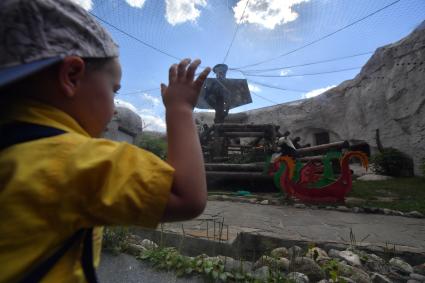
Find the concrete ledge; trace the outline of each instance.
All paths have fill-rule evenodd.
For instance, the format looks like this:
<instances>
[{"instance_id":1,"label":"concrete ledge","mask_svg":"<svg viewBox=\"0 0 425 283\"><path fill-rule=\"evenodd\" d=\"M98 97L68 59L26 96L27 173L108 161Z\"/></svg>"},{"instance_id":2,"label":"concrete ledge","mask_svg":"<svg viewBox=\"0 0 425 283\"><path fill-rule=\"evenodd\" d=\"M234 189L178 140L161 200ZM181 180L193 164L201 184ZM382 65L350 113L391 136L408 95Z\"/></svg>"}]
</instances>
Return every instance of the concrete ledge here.
<instances>
[{"instance_id":1,"label":"concrete ledge","mask_svg":"<svg viewBox=\"0 0 425 283\"><path fill-rule=\"evenodd\" d=\"M144 239L149 239L159 244L166 246L172 246L178 248L182 254L189 256L196 256L202 254L206 254L210 256L222 255L232 257L237 259L242 258L248 261L255 261L262 255L269 252L275 248L283 246L290 247L297 245L306 250L311 243L326 250L333 249L343 250L351 246L345 243L331 242L315 242L291 239L284 239L260 234L241 232L237 236L233 241L224 242L186 236L177 233L163 232L155 230L133 227L130 231L134 234ZM425 252L424 250L401 246L395 246L395 252L391 253L391 257L397 256L402 258L413 265L422 264L425 260ZM365 243L355 245L358 249L369 253L373 253L384 258L388 255L385 244L381 245L373 245ZM388 248L392 248L391 244Z\"/></svg>"}]
</instances>

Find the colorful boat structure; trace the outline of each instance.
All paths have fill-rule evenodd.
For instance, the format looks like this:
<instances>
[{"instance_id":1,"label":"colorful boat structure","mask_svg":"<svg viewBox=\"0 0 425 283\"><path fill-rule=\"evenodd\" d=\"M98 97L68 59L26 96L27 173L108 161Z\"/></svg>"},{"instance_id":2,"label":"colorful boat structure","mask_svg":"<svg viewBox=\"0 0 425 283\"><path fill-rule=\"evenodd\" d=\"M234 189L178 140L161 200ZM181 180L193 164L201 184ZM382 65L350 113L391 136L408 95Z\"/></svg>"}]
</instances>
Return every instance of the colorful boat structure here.
<instances>
[{"instance_id":1,"label":"colorful boat structure","mask_svg":"<svg viewBox=\"0 0 425 283\"><path fill-rule=\"evenodd\" d=\"M366 154L360 151L350 151L343 154L336 152L330 152L320 161L310 161L303 165L300 161L296 161L291 157L287 156L283 156L274 161L270 174L274 176L274 181L276 186L290 197L294 197L303 202L310 203L345 203L345 198L352 188L352 173L349 167L349 162L352 158L356 158L360 160L362 166L367 169L368 167L368 159ZM332 170L332 160L339 160L340 168L340 173L338 177Z\"/></svg>"}]
</instances>

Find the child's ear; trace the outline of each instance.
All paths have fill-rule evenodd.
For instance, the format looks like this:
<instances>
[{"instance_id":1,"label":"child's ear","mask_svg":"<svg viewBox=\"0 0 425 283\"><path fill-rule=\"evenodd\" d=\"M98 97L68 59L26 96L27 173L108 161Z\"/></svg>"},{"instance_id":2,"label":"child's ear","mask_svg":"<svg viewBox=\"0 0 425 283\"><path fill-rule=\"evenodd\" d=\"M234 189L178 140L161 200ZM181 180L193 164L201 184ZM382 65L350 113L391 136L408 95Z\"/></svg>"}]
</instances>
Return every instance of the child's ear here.
<instances>
[{"instance_id":1,"label":"child's ear","mask_svg":"<svg viewBox=\"0 0 425 283\"><path fill-rule=\"evenodd\" d=\"M71 56L65 58L62 62L59 68L59 81L60 87L64 93L68 97L74 97L77 91L80 86L85 74L85 63L82 58L75 56Z\"/></svg>"}]
</instances>

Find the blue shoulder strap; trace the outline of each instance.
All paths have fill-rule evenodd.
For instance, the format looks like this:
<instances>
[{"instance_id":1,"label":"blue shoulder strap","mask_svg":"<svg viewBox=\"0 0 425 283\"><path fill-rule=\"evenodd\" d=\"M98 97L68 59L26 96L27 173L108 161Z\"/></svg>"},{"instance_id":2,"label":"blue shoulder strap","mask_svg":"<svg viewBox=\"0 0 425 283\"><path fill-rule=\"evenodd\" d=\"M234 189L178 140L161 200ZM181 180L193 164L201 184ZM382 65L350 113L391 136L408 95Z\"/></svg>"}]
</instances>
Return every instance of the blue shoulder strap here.
<instances>
[{"instance_id":1,"label":"blue shoulder strap","mask_svg":"<svg viewBox=\"0 0 425 283\"><path fill-rule=\"evenodd\" d=\"M46 259L42 262L34 266L19 282L22 283L36 283L41 281L42 279L53 267L68 250L77 243L82 241L83 245L83 249L81 259L82 266L87 282L92 283L98 282L95 270L93 264L93 228L79 229L75 234L68 239L55 251ZM14 145L59 135L66 133L65 131L55 128L36 124L20 122L14 122L0 127L0 151Z\"/></svg>"},{"instance_id":2,"label":"blue shoulder strap","mask_svg":"<svg viewBox=\"0 0 425 283\"><path fill-rule=\"evenodd\" d=\"M13 145L17 144L31 141L63 134L65 133L65 131L51 127L36 124L20 122L17 122L9 124L0 127L0 150L2 150Z\"/></svg>"}]
</instances>

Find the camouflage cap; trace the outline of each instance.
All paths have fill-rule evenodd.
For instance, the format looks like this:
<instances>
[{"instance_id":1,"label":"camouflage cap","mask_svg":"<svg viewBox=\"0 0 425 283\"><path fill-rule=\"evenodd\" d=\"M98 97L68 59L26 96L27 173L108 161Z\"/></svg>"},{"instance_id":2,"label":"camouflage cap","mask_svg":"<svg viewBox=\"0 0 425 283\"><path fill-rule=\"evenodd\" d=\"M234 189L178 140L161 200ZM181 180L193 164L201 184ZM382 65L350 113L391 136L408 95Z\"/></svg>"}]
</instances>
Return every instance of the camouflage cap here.
<instances>
[{"instance_id":1,"label":"camouflage cap","mask_svg":"<svg viewBox=\"0 0 425 283\"><path fill-rule=\"evenodd\" d=\"M115 57L119 56L118 47L108 32L84 9L70 0L0 0L0 7L0 87L29 75L55 63L67 56L75 55L85 58L104 58Z\"/></svg>"}]
</instances>

